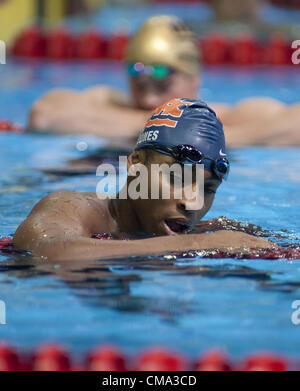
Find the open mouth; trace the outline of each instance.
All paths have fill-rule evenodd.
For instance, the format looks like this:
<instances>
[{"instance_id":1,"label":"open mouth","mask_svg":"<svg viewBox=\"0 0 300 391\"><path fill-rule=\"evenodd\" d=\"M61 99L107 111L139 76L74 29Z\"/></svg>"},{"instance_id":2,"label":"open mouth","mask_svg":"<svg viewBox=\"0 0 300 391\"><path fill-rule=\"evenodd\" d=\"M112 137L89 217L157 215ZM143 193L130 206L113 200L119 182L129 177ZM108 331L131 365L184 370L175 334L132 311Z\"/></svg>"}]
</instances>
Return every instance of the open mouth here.
<instances>
[{"instance_id":1,"label":"open mouth","mask_svg":"<svg viewBox=\"0 0 300 391\"><path fill-rule=\"evenodd\" d=\"M185 219L175 218L170 218L172 219L168 219L164 220L165 226L166 226L168 235L184 234L190 230L190 225Z\"/></svg>"}]
</instances>

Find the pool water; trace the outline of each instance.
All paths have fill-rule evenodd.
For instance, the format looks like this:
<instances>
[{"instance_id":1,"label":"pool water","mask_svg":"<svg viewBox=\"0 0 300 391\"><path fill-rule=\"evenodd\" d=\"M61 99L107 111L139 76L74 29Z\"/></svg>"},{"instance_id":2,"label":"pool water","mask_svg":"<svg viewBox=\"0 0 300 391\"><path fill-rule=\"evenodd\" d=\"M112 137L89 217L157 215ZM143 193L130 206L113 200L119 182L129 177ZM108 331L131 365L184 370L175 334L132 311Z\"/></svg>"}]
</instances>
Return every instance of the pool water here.
<instances>
[{"instance_id":1,"label":"pool water","mask_svg":"<svg viewBox=\"0 0 300 391\"><path fill-rule=\"evenodd\" d=\"M155 257L147 259L136 258L111 261L85 262L51 265L27 255L2 255L0 257L0 300L6 301L7 325L0 325L0 338L26 350L46 341L59 341L79 355L97 344L114 343L129 354L154 345L163 345L193 356L213 347L225 348L234 358L260 350L269 350L295 357L300 357L299 327L292 323L292 301L300 299L300 261L215 259L204 260L200 258L168 259ZM284 237L283 244L300 245L299 208L300 169L299 150L295 148L278 149L272 148L244 148L231 151L232 167L230 178L219 190L215 203L207 218L222 216L258 225ZM16 134L0 134L0 237L12 234L38 200L51 192L63 189L94 192L98 178L94 175L75 177L64 177L44 174L38 168L61 165L69 158L80 157L107 143L94 137ZM29 108L33 101L50 88L56 86L83 88L104 82L127 91L126 79L121 66L117 64L69 65L13 62L0 69L0 118L5 117L24 124ZM248 95L267 95L291 103L299 101L300 79L299 71L292 68L258 69L208 69L204 72L202 97L209 100L234 103ZM80 152L77 147L82 140L88 144L88 151Z\"/></svg>"}]
</instances>

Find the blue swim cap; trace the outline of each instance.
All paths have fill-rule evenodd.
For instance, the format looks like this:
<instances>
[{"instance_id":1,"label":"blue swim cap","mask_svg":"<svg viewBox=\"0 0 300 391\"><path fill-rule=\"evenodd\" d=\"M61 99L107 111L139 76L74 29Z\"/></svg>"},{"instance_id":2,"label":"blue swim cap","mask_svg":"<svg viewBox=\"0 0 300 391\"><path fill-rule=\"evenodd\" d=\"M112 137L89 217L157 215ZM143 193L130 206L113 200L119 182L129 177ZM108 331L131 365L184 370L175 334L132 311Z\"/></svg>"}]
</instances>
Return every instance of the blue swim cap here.
<instances>
[{"instance_id":1,"label":"blue swim cap","mask_svg":"<svg viewBox=\"0 0 300 391\"><path fill-rule=\"evenodd\" d=\"M211 159L227 158L225 139L222 124L213 110L202 100L194 100L177 98L169 101L155 110L140 135L137 142L136 150L147 148L155 148L155 146L175 147L179 145L190 145L198 149L202 154ZM206 169L211 171L211 160L205 158L203 162Z\"/></svg>"}]
</instances>

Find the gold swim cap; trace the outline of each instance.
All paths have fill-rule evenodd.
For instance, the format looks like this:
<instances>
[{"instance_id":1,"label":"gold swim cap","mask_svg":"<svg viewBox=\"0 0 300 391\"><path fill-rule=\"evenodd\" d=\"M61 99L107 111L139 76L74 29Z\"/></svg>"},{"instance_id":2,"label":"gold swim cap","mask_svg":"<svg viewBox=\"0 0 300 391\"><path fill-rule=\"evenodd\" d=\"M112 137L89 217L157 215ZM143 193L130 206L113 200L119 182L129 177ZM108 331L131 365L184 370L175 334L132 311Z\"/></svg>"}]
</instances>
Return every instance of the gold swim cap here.
<instances>
[{"instance_id":1,"label":"gold swim cap","mask_svg":"<svg viewBox=\"0 0 300 391\"><path fill-rule=\"evenodd\" d=\"M190 76L198 76L200 68L200 53L195 36L181 20L174 16L162 15L148 18L130 41L127 49L126 62L131 63L140 62L146 65L163 64L171 67Z\"/></svg>"}]
</instances>

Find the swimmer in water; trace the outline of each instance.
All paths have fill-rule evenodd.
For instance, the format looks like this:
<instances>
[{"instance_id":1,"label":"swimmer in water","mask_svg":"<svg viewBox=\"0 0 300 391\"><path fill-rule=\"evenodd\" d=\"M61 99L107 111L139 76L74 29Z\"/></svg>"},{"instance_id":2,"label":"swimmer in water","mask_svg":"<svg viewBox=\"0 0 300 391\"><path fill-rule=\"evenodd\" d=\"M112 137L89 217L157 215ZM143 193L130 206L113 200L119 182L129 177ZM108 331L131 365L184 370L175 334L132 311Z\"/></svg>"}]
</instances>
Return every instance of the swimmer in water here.
<instances>
[{"instance_id":1,"label":"swimmer in water","mask_svg":"<svg viewBox=\"0 0 300 391\"><path fill-rule=\"evenodd\" d=\"M153 109L161 105L166 101L179 96L191 99L197 99L200 83L201 62L199 56L199 46L194 35L178 18L164 15L152 17L147 20L129 42L126 58L126 66L132 97L127 99L122 93L107 86L96 86L80 92L69 89L56 89L48 93L34 104L31 110L27 127L29 131L48 131L60 133L91 134L117 140L121 138L135 138ZM250 145L272 145L277 146L300 145L300 131L299 127L300 103L289 106L271 98L252 98L243 100L235 106L210 103L224 124L228 147Z\"/></svg>"},{"instance_id":2,"label":"swimmer in water","mask_svg":"<svg viewBox=\"0 0 300 391\"><path fill-rule=\"evenodd\" d=\"M245 233L220 230L212 233L192 234L192 230L211 208L218 188L228 175L229 171L223 127L213 110L200 100L174 99L155 110L140 135L135 149L129 156L127 162L128 178L125 186L127 190L136 178L135 168L141 164L147 168L147 195L152 194L152 184L151 177L156 164L170 166L176 162L182 167L198 168L201 163L204 167L204 193L201 197L201 188L193 174L189 183L182 185L193 187L193 197L187 197L185 190L177 200L175 196L176 181L172 175L167 178L162 175L158 178L159 197L148 198L121 197L122 189L115 199L100 199L96 193L79 193L72 191L62 191L48 195L35 206L29 216L16 231L13 241L16 248L30 251L35 256L58 261L86 260L121 257L154 255L191 250L220 249L235 251L242 251L246 248L278 248L274 243ZM117 238L124 237L140 237L135 240L100 240L94 238L96 234L107 235ZM164 198L161 193L166 180L171 186L170 197ZM199 198L203 198L203 204L199 204Z\"/></svg>"}]
</instances>

